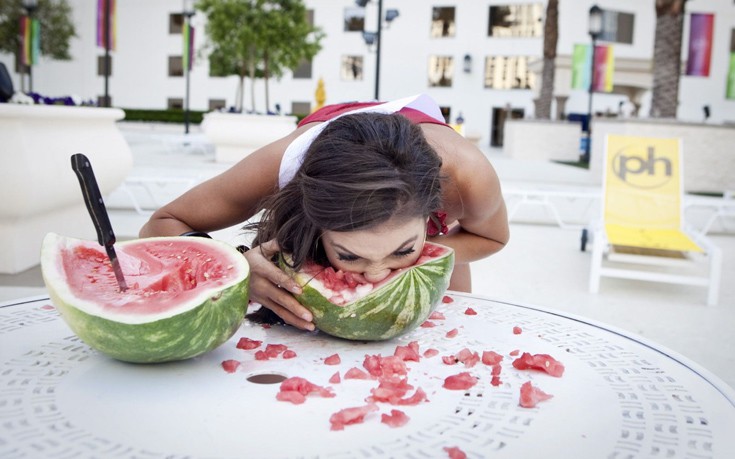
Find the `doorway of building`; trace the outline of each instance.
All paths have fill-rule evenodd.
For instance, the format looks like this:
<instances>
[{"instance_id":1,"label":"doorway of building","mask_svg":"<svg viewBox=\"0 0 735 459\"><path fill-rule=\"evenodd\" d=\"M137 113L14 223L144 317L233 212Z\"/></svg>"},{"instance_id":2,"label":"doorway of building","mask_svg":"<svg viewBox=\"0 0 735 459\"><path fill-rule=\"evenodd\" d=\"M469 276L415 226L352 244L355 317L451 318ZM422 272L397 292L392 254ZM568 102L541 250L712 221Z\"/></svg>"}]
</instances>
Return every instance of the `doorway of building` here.
<instances>
[{"instance_id":1,"label":"doorway of building","mask_svg":"<svg viewBox=\"0 0 735 459\"><path fill-rule=\"evenodd\" d=\"M504 138L504 127L506 119L520 119L524 118L524 109L520 108L511 108L509 105L504 107L492 107L491 126L491 133L490 146L497 147L502 147Z\"/></svg>"}]
</instances>

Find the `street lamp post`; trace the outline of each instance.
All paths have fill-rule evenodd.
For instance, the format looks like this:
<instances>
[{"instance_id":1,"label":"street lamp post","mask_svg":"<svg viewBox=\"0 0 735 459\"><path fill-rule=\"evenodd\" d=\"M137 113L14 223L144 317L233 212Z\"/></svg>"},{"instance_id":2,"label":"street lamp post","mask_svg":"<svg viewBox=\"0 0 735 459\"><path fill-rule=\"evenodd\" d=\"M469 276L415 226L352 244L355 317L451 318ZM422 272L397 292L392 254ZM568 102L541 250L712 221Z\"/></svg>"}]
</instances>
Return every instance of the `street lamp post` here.
<instances>
[{"instance_id":1,"label":"street lamp post","mask_svg":"<svg viewBox=\"0 0 735 459\"><path fill-rule=\"evenodd\" d=\"M32 20L34 11L38 8L38 0L23 0L22 5L25 10L27 15L30 20ZM33 92L33 86L32 71L33 63L29 62L27 66L28 79L29 85L29 92Z\"/></svg>"},{"instance_id":2,"label":"street lamp post","mask_svg":"<svg viewBox=\"0 0 735 459\"><path fill-rule=\"evenodd\" d=\"M588 26L588 32L591 38L591 53L590 76L588 95L587 139L586 147L582 158L582 162L589 163L591 154L592 136L592 115L593 117L592 105L594 86L595 62L596 41L602 32L602 9L595 4L589 9Z\"/></svg>"},{"instance_id":3,"label":"street lamp post","mask_svg":"<svg viewBox=\"0 0 735 459\"><path fill-rule=\"evenodd\" d=\"M379 100L380 67L381 63L381 42L383 15L383 0L378 0L377 32L373 33L369 32L363 32L363 38L368 45L371 45L377 41L376 46L376 68L374 92L374 99ZM398 10L392 9L387 11L385 21L389 23L396 18L399 14ZM356 0L355 3L359 6L364 8L370 0Z\"/></svg>"}]
</instances>

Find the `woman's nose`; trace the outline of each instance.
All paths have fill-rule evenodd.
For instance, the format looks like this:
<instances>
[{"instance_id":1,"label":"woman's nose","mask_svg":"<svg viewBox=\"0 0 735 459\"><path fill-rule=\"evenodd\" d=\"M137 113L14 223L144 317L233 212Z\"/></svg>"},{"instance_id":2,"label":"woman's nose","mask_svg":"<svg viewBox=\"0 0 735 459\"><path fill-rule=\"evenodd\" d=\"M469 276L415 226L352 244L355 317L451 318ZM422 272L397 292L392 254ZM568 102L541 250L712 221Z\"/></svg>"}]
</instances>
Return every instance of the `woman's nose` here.
<instances>
[{"instance_id":1,"label":"woman's nose","mask_svg":"<svg viewBox=\"0 0 735 459\"><path fill-rule=\"evenodd\" d=\"M390 275L391 269L387 267L374 267L370 268L363 273L364 276L367 281L373 283L379 282L383 280Z\"/></svg>"}]
</instances>

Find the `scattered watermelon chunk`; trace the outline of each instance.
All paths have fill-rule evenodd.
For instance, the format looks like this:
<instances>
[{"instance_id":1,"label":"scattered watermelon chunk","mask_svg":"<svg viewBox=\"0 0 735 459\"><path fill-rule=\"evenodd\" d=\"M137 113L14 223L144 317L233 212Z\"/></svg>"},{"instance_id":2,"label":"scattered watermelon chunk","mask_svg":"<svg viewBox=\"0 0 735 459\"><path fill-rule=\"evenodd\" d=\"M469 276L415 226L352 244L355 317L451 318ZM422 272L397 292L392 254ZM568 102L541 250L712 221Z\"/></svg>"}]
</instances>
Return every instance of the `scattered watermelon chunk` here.
<instances>
[{"instance_id":1,"label":"scattered watermelon chunk","mask_svg":"<svg viewBox=\"0 0 735 459\"><path fill-rule=\"evenodd\" d=\"M250 350L255 349L261 346L262 342L263 341L255 340L245 337L239 338L236 348L246 350Z\"/></svg>"},{"instance_id":2,"label":"scattered watermelon chunk","mask_svg":"<svg viewBox=\"0 0 735 459\"><path fill-rule=\"evenodd\" d=\"M351 367L344 375L344 379L360 379L365 380L372 379L370 375L364 371L355 367Z\"/></svg>"},{"instance_id":3,"label":"scattered watermelon chunk","mask_svg":"<svg viewBox=\"0 0 735 459\"><path fill-rule=\"evenodd\" d=\"M277 358L280 354L288 349L287 345L279 344L267 344L264 352L268 358Z\"/></svg>"},{"instance_id":4,"label":"scattered watermelon chunk","mask_svg":"<svg viewBox=\"0 0 735 459\"><path fill-rule=\"evenodd\" d=\"M408 422L410 418L402 411L396 409L392 409L390 414L383 413L381 416L381 422L388 425L393 428L400 427L404 425Z\"/></svg>"},{"instance_id":5,"label":"scattered watermelon chunk","mask_svg":"<svg viewBox=\"0 0 735 459\"><path fill-rule=\"evenodd\" d=\"M420 356L418 352L418 345L414 340L415 346L411 346L410 344L407 346L397 346L395 350L394 355L404 361L413 361L420 362Z\"/></svg>"},{"instance_id":6,"label":"scattered watermelon chunk","mask_svg":"<svg viewBox=\"0 0 735 459\"><path fill-rule=\"evenodd\" d=\"M327 398L336 397L331 388L321 386L314 384L303 378L299 377L292 377L283 381L280 386L280 390L276 396L277 400L282 401L288 401L295 404L300 404L304 402L307 395L312 394Z\"/></svg>"},{"instance_id":7,"label":"scattered watermelon chunk","mask_svg":"<svg viewBox=\"0 0 735 459\"><path fill-rule=\"evenodd\" d=\"M483 364L488 365L495 365L499 363L503 360L503 356L493 351L483 351L481 360Z\"/></svg>"},{"instance_id":8,"label":"scattered watermelon chunk","mask_svg":"<svg viewBox=\"0 0 735 459\"><path fill-rule=\"evenodd\" d=\"M477 315L477 313L473 308L469 307L465 310L464 314L467 315Z\"/></svg>"},{"instance_id":9,"label":"scattered watermelon chunk","mask_svg":"<svg viewBox=\"0 0 735 459\"><path fill-rule=\"evenodd\" d=\"M518 326L514 326L512 330L513 330L513 334L518 335L522 333L522 328Z\"/></svg>"},{"instance_id":10,"label":"scattered watermelon chunk","mask_svg":"<svg viewBox=\"0 0 735 459\"><path fill-rule=\"evenodd\" d=\"M240 361L229 359L231 360L226 360L221 363L222 366L225 371L229 373L234 373L240 365Z\"/></svg>"},{"instance_id":11,"label":"scattered watermelon chunk","mask_svg":"<svg viewBox=\"0 0 735 459\"><path fill-rule=\"evenodd\" d=\"M416 390L412 396L398 400L396 404L404 406L408 405L413 406L425 401L428 401L426 393L419 386Z\"/></svg>"},{"instance_id":12,"label":"scattered watermelon chunk","mask_svg":"<svg viewBox=\"0 0 735 459\"><path fill-rule=\"evenodd\" d=\"M547 354L539 354L531 355L530 353L524 352L521 356L512 362L512 365L519 370L533 369L543 371L554 377L560 377L563 375L565 368L563 364Z\"/></svg>"},{"instance_id":13,"label":"scattered watermelon chunk","mask_svg":"<svg viewBox=\"0 0 735 459\"><path fill-rule=\"evenodd\" d=\"M454 299L447 295L444 295L442 299L442 303L447 304L454 302Z\"/></svg>"},{"instance_id":14,"label":"scattered watermelon chunk","mask_svg":"<svg viewBox=\"0 0 735 459\"><path fill-rule=\"evenodd\" d=\"M425 320L420 326L422 328L432 328L436 326L437 325L433 322L429 320Z\"/></svg>"},{"instance_id":15,"label":"scattered watermelon chunk","mask_svg":"<svg viewBox=\"0 0 735 459\"><path fill-rule=\"evenodd\" d=\"M520 350L518 349L516 349L512 351L508 354L511 356L516 356L520 354Z\"/></svg>"},{"instance_id":16,"label":"scattered watermelon chunk","mask_svg":"<svg viewBox=\"0 0 735 459\"><path fill-rule=\"evenodd\" d=\"M536 387L535 388L529 380L520 387L520 394L519 405L525 408L530 408L535 407L538 403L552 398L554 396L544 392Z\"/></svg>"},{"instance_id":17,"label":"scattered watermelon chunk","mask_svg":"<svg viewBox=\"0 0 735 459\"><path fill-rule=\"evenodd\" d=\"M370 390L372 395L368 397L367 402L383 402L393 404L398 404L399 400L403 398L406 393L414 387L409 384L406 378L396 377L388 377L380 378L378 387Z\"/></svg>"},{"instance_id":18,"label":"scattered watermelon chunk","mask_svg":"<svg viewBox=\"0 0 735 459\"><path fill-rule=\"evenodd\" d=\"M468 389L472 387L478 382L478 378L474 377L468 372L461 372L461 373L447 377L444 382L443 387L447 389L454 390L464 390Z\"/></svg>"},{"instance_id":19,"label":"scattered watermelon chunk","mask_svg":"<svg viewBox=\"0 0 735 459\"><path fill-rule=\"evenodd\" d=\"M333 354L324 359L324 364L327 365L337 365L341 363L341 359L339 355L340 354Z\"/></svg>"},{"instance_id":20,"label":"scattered watermelon chunk","mask_svg":"<svg viewBox=\"0 0 735 459\"><path fill-rule=\"evenodd\" d=\"M429 349L427 349L423 354L423 355L425 358L429 358L435 356L439 354L439 352L437 349L431 348Z\"/></svg>"},{"instance_id":21,"label":"scattered watermelon chunk","mask_svg":"<svg viewBox=\"0 0 735 459\"><path fill-rule=\"evenodd\" d=\"M446 447L442 448L448 453L448 457L451 459L466 459L467 457L466 453L463 452L460 448L456 447Z\"/></svg>"},{"instance_id":22,"label":"scattered watermelon chunk","mask_svg":"<svg viewBox=\"0 0 735 459\"><path fill-rule=\"evenodd\" d=\"M337 384L341 383L340 373L338 372L337 372L331 376L329 380L329 382L333 384Z\"/></svg>"},{"instance_id":23,"label":"scattered watermelon chunk","mask_svg":"<svg viewBox=\"0 0 735 459\"><path fill-rule=\"evenodd\" d=\"M446 318L443 313L442 313L438 311L434 311L429 315L428 319L433 320L445 320Z\"/></svg>"},{"instance_id":24,"label":"scattered watermelon chunk","mask_svg":"<svg viewBox=\"0 0 735 459\"><path fill-rule=\"evenodd\" d=\"M283 352L282 357L284 359L289 359L297 357L297 356L296 352L290 349L288 349Z\"/></svg>"},{"instance_id":25,"label":"scattered watermelon chunk","mask_svg":"<svg viewBox=\"0 0 735 459\"><path fill-rule=\"evenodd\" d=\"M373 403L364 406L345 408L331 415L330 420L331 425L330 430L336 431L343 430L346 425L358 424L363 422L366 415L374 411L378 411L378 407Z\"/></svg>"},{"instance_id":26,"label":"scattered watermelon chunk","mask_svg":"<svg viewBox=\"0 0 735 459\"><path fill-rule=\"evenodd\" d=\"M459 329L455 328L446 333L446 337L449 338L453 338L457 336L458 334L458 330Z\"/></svg>"}]
</instances>

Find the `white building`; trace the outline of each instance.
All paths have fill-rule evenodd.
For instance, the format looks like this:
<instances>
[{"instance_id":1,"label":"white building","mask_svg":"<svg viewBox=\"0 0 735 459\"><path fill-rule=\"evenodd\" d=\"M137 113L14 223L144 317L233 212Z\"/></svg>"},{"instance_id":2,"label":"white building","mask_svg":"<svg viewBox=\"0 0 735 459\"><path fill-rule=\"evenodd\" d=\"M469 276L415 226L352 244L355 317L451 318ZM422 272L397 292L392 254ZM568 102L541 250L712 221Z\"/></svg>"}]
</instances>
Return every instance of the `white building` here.
<instances>
[{"instance_id":1,"label":"white building","mask_svg":"<svg viewBox=\"0 0 735 459\"><path fill-rule=\"evenodd\" d=\"M456 0L442 3L423 0L383 0L383 11L398 10L400 15L382 28L380 99L390 99L422 92L430 94L442 107L452 123L461 112L467 135L480 137L483 144L502 142L502 132L497 130L503 116L532 117L540 79L545 1L521 0ZM162 109L182 105L185 92L185 78L180 76L181 34L177 26L183 6L181 0L127 0L117 2L117 48L112 54L112 74L108 81L112 105L124 108ZM363 10L352 0L305 0L314 21L326 34L322 49L309 66L270 83L271 111L278 103L284 113L303 113L314 105L318 79L324 79L327 103L355 100L369 100L374 97L376 52L365 44L359 28L363 17L365 31L377 30L377 0L371 0ZM615 94L595 94L593 111L617 114L621 102L628 102L628 94L641 104L639 115L648 117L655 22L654 0L596 0L602 9L614 12L619 32L613 44L616 66L613 78ZM702 122L704 105L710 106L710 123L735 122L735 101L725 97L731 54L735 52L735 4L730 0L689 0L686 4L682 57L686 61L690 12L714 14L714 32L709 77L681 76L679 120ZM72 62L43 59L33 69L33 90L49 96L77 95L83 98L96 100L105 93L101 62L104 51L95 45L96 1L70 0L78 36L71 41ZM565 113L587 113L588 91L571 89L571 54L575 43L588 44L587 16L593 0L564 0L560 2L557 70L555 94L567 100L557 111ZM191 73L190 108L196 111L235 105L238 77L209 77L206 56L198 55ZM200 12L193 17L197 50L205 48L205 19ZM14 72L13 56L0 54L0 59L10 71L16 88L20 88L20 76ZM255 110L265 111L263 81L257 81ZM250 107L250 87L246 87L245 108Z\"/></svg>"}]
</instances>

